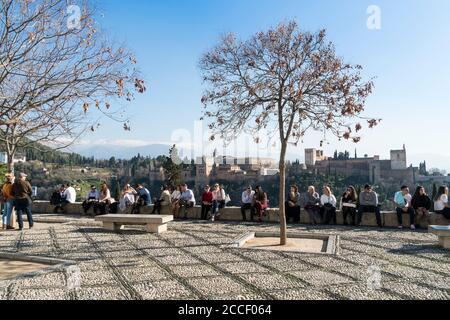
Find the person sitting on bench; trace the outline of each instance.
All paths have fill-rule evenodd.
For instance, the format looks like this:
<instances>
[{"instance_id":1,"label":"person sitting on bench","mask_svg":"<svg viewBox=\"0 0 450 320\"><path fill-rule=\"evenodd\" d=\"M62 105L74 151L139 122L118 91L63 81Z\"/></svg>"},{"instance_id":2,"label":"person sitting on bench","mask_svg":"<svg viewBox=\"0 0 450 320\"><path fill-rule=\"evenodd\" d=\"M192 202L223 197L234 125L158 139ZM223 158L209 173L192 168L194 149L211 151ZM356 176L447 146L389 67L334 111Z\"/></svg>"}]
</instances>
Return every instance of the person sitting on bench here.
<instances>
[{"instance_id":1,"label":"person sitting on bench","mask_svg":"<svg viewBox=\"0 0 450 320\"><path fill-rule=\"evenodd\" d=\"M144 185L139 184L136 186L137 198L137 199L133 207L133 214L139 214L142 207L150 206L151 204L151 195L148 189L143 186Z\"/></svg>"},{"instance_id":2,"label":"person sitting on bench","mask_svg":"<svg viewBox=\"0 0 450 320\"><path fill-rule=\"evenodd\" d=\"M55 206L53 213L58 213L59 210L63 210L62 205L64 198L65 185L61 185L58 189L54 191L51 197L50 203Z\"/></svg>"},{"instance_id":3,"label":"person sitting on bench","mask_svg":"<svg viewBox=\"0 0 450 320\"><path fill-rule=\"evenodd\" d=\"M448 202L449 201L448 197L449 191L448 187L444 186L441 186L438 190L438 192L434 200L434 208L435 212L444 216L445 218L450 220L450 210Z\"/></svg>"},{"instance_id":4,"label":"person sitting on bench","mask_svg":"<svg viewBox=\"0 0 450 320\"><path fill-rule=\"evenodd\" d=\"M300 204L301 196L299 192L299 188L295 185L294 185L290 187L290 191L287 197L287 200L285 206L285 210L286 222L289 224L292 218L294 224L300 224L301 206Z\"/></svg>"},{"instance_id":5,"label":"person sitting on bench","mask_svg":"<svg viewBox=\"0 0 450 320\"><path fill-rule=\"evenodd\" d=\"M171 195L169 191L169 187L166 185L161 188L161 194L159 199L155 199L152 214L161 214L161 213L164 209L165 208L170 208L171 204Z\"/></svg>"},{"instance_id":6,"label":"person sitting on bench","mask_svg":"<svg viewBox=\"0 0 450 320\"><path fill-rule=\"evenodd\" d=\"M394 197L394 201L396 205L396 209L398 220L398 228L403 230L403 214L408 212L410 219L410 224L411 230L416 230L415 221L415 211L412 206L411 201L412 203L412 197L407 186L402 186L400 191L396 192Z\"/></svg>"},{"instance_id":7,"label":"person sitting on bench","mask_svg":"<svg viewBox=\"0 0 450 320\"><path fill-rule=\"evenodd\" d=\"M375 212L376 216L377 224L379 228L382 228L382 224L381 213L378 200L378 195L373 191L372 186L366 185L363 192L362 191L359 198L360 200L360 204L358 214L358 219L357 226L361 226L363 214L368 212L372 213Z\"/></svg>"},{"instance_id":8,"label":"person sitting on bench","mask_svg":"<svg viewBox=\"0 0 450 320\"><path fill-rule=\"evenodd\" d=\"M253 199L254 197L255 192L253 191L251 186L249 186L242 194L242 200L241 211L243 219L243 221L247 221L246 212L246 211L250 210L250 220L253 221L254 215Z\"/></svg>"},{"instance_id":9,"label":"person sitting on bench","mask_svg":"<svg viewBox=\"0 0 450 320\"><path fill-rule=\"evenodd\" d=\"M108 211L111 213L117 213L117 204L114 198L111 197L111 194L109 189L105 182L103 182L101 186L99 198L99 201L97 205L98 211L100 211L100 214L103 215L107 213Z\"/></svg>"},{"instance_id":10,"label":"person sitting on bench","mask_svg":"<svg viewBox=\"0 0 450 320\"><path fill-rule=\"evenodd\" d=\"M90 190L87 195L86 200L82 203L83 211L84 209L84 214L87 214L90 208L93 207L94 209L94 215L98 214L97 213L97 206L99 199L99 195L97 191L96 186L92 185Z\"/></svg>"},{"instance_id":11,"label":"person sitting on bench","mask_svg":"<svg viewBox=\"0 0 450 320\"><path fill-rule=\"evenodd\" d=\"M266 210L268 207L268 199L267 195L263 190L261 186L257 186L255 190L253 205L255 214L258 216L258 221L261 222Z\"/></svg>"},{"instance_id":12,"label":"person sitting on bench","mask_svg":"<svg viewBox=\"0 0 450 320\"><path fill-rule=\"evenodd\" d=\"M188 211L195 206L195 198L194 194L192 190L188 189L187 184L182 184L181 187L181 194L179 202L180 210L184 220L186 220L187 219Z\"/></svg>"},{"instance_id":13,"label":"person sitting on bench","mask_svg":"<svg viewBox=\"0 0 450 320\"><path fill-rule=\"evenodd\" d=\"M332 222L335 226L337 223L336 210L337 204L337 200L329 186L325 186L323 189L323 194L320 199L321 207L321 214L323 218L323 224L328 225Z\"/></svg>"},{"instance_id":14,"label":"person sitting on bench","mask_svg":"<svg viewBox=\"0 0 450 320\"><path fill-rule=\"evenodd\" d=\"M136 201L137 191L133 188L132 188L130 184L127 184L123 189L119 205L119 208L121 212L127 212L128 209L133 207Z\"/></svg>"},{"instance_id":15,"label":"person sitting on bench","mask_svg":"<svg viewBox=\"0 0 450 320\"><path fill-rule=\"evenodd\" d=\"M67 213L67 205L72 204L74 204L76 201L76 191L74 187L73 187L71 183L67 183L63 194L63 198L62 202L61 207L62 208L64 213Z\"/></svg>"},{"instance_id":16,"label":"person sitting on bench","mask_svg":"<svg viewBox=\"0 0 450 320\"><path fill-rule=\"evenodd\" d=\"M320 196L316 191L314 186L309 186L308 188L308 192L306 193L305 200L304 208L305 210L308 214L310 218L310 223L314 225L321 224L323 219L323 218L320 211Z\"/></svg>"}]
</instances>

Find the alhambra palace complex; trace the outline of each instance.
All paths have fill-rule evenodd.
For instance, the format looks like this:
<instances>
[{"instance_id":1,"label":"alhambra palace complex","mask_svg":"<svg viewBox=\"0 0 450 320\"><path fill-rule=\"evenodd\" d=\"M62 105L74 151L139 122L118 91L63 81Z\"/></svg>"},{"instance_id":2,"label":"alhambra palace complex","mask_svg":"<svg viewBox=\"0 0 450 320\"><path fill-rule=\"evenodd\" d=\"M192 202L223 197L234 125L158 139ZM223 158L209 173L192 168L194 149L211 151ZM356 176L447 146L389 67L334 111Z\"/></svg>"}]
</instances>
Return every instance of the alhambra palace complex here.
<instances>
[{"instance_id":1,"label":"alhambra palace complex","mask_svg":"<svg viewBox=\"0 0 450 320\"><path fill-rule=\"evenodd\" d=\"M426 163L421 164L420 168L407 165L407 153L405 145L402 150L391 150L389 160L381 160L379 156L367 157L359 158L337 159L325 156L323 150L311 149L305 149L305 163L298 166L298 172L308 172L326 175L334 174L348 177L353 176L364 177L371 183L375 184L381 182L396 182L401 181L405 183L413 184L418 181L423 172L426 172ZM276 160L264 158L232 158L214 157L208 158L204 157L201 164L196 165L196 177L192 177L198 182L208 182L212 178L227 180L239 180L245 177L250 178L263 178L267 176L272 176L278 173Z\"/></svg>"}]
</instances>

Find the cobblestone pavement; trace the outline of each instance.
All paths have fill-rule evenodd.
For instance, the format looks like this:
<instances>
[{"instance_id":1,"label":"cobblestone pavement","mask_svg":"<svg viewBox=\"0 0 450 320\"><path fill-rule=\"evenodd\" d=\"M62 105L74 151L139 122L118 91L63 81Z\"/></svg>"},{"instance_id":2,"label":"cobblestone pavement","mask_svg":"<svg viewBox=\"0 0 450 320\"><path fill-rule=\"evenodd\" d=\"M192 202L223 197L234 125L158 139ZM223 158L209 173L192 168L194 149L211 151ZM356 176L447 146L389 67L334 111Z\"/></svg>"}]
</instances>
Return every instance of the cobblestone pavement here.
<instances>
[{"instance_id":1,"label":"cobblestone pavement","mask_svg":"<svg viewBox=\"0 0 450 320\"><path fill-rule=\"evenodd\" d=\"M450 252L438 247L436 237L425 232L416 232L389 230L334 228L298 226L289 228L294 232L340 234L340 255L328 255L256 251L229 247L233 239L246 232L253 231L277 231L277 225L225 223L174 222L169 225L169 231L161 235L148 234L138 229L126 230L116 233L103 230L99 224L89 220L68 219L63 223L43 224L35 230L21 232L5 232L0 234L0 252L51 257L76 261L79 275L73 270L61 270L42 275L1 282L0 299L175 299L215 300L244 299L286 300L335 299L450 299Z\"/></svg>"}]
</instances>

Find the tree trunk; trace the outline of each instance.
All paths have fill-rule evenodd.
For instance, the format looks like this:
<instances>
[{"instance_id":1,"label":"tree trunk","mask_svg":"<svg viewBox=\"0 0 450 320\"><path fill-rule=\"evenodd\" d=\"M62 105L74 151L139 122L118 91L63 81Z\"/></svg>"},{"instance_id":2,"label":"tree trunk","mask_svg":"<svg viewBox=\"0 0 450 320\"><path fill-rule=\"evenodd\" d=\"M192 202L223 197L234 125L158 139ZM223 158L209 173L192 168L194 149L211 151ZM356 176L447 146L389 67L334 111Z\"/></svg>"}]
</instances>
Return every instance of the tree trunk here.
<instances>
[{"instance_id":1,"label":"tree trunk","mask_svg":"<svg viewBox=\"0 0 450 320\"><path fill-rule=\"evenodd\" d=\"M285 210L285 193L286 188L285 183L286 179L285 174L286 176L286 164L285 159L287 147L287 143L282 143L282 146L280 154L279 170L280 170L279 193L279 207L280 229L280 245L287 245L287 230Z\"/></svg>"},{"instance_id":2,"label":"tree trunk","mask_svg":"<svg viewBox=\"0 0 450 320\"><path fill-rule=\"evenodd\" d=\"M13 173L14 173L14 158L15 154L11 152L7 152L7 168L8 172Z\"/></svg>"}]
</instances>

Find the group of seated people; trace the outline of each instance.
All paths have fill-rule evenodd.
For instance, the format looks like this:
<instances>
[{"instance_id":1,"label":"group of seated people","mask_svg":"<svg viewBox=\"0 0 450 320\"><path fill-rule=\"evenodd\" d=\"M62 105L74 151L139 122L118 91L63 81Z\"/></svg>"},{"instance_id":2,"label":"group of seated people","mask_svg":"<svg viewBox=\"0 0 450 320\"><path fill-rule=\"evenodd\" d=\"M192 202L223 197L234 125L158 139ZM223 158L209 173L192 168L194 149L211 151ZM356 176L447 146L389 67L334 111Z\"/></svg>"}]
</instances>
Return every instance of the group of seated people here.
<instances>
[{"instance_id":1,"label":"group of seated people","mask_svg":"<svg viewBox=\"0 0 450 320\"><path fill-rule=\"evenodd\" d=\"M285 214L287 222L300 223L300 218L302 207L308 215L312 224L337 224L338 200L328 185L323 187L323 194L319 195L314 186L310 186L306 194L302 197L297 186L293 185L290 189L285 204ZM400 191L396 192L393 199L396 209L399 229L403 229L403 215L408 213L411 229L415 230L422 221L430 218L430 211L434 203L434 211L450 220L450 211L448 194L450 190L445 186L441 186L433 200L429 197L422 186L417 187L415 193L411 195L407 186L402 186ZM118 202L113 198L106 183L102 183L99 192L93 184L82 205L85 215L92 207L94 215L107 213L128 212L134 214L139 214L142 207L151 205L151 196L149 190L139 183L135 188L128 184L124 187ZM354 186L349 186L339 199L339 208L342 212L345 225L361 226L362 218L365 213L375 213L378 227L383 228L381 212L378 196L371 185L365 185L364 190L358 195ZM160 198L155 199L152 214L173 214L175 218L187 219L189 209L193 208L196 204L194 193L185 183L173 188L166 186L162 186ZM208 184L204 188L201 201L201 219L214 221L220 217L220 212L231 199L220 184L215 184L212 189ZM247 222L247 212L250 211L250 220L254 221L255 215L261 223L269 204L267 193L258 185L254 191L250 185L242 194L241 212L243 220ZM68 204L75 203L76 199L76 189L68 182L53 193L51 203L55 205L55 214L61 209L64 213Z\"/></svg>"},{"instance_id":2,"label":"group of seated people","mask_svg":"<svg viewBox=\"0 0 450 320\"><path fill-rule=\"evenodd\" d=\"M285 213L287 222L300 223L301 208L303 207L309 216L312 224L337 224L337 218L336 213L338 206L338 201L336 197L329 186L324 186L322 197L318 194L313 186L309 187L307 192L304 198L301 197L297 186L291 186L285 206ZM349 186L340 199L340 208L342 212L345 225L361 226L362 218L365 213L375 213L378 227L382 228L383 226L379 201L377 193L373 189L371 185L365 185L364 190L358 195L354 186ZM403 214L409 214L411 230L416 230L416 227L425 219L429 220L432 201L422 186L417 187L415 194L411 195L407 186L402 186L400 190L394 196L394 201L396 208L399 229L403 229ZM434 200L434 209L436 213L441 214L450 220L450 209L448 205L448 187L441 186Z\"/></svg>"},{"instance_id":3,"label":"group of seated people","mask_svg":"<svg viewBox=\"0 0 450 320\"><path fill-rule=\"evenodd\" d=\"M64 185L61 185L58 189L54 191L51 197L50 202L52 205L56 205L53 212L58 214L59 210L60 210L65 213L68 204L72 204L76 202L76 200L77 194L75 189L72 185L71 183L68 183Z\"/></svg>"},{"instance_id":4,"label":"group of seated people","mask_svg":"<svg viewBox=\"0 0 450 320\"><path fill-rule=\"evenodd\" d=\"M429 224L430 220L430 210L434 202L434 209L435 213L443 215L446 219L450 220L450 209L448 203L449 199L448 198L449 189L445 186L440 187L434 199L432 199L428 196L424 187L420 186L417 187L414 195L411 195L408 186L402 186L400 191L397 192L394 197L394 201L398 218L399 229L403 229L403 214L409 214L411 229L415 230L417 225L422 221L426 219Z\"/></svg>"},{"instance_id":5,"label":"group of seated people","mask_svg":"<svg viewBox=\"0 0 450 320\"><path fill-rule=\"evenodd\" d=\"M151 196L150 191L141 184L138 184L134 189L129 183L123 188L118 206L118 207L121 212L128 212L132 214L139 214L142 207L151 206Z\"/></svg>"},{"instance_id":6,"label":"group of seated people","mask_svg":"<svg viewBox=\"0 0 450 320\"><path fill-rule=\"evenodd\" d=\"M151 201L150 192L143 185L139 184L134 188L127 184L122 191L119 201L116 201L111 195L110 190L105 182L102 182L99 191L96 186L92 185L82 204L84 214L87 214L91 208L94 215L110 213L126 212L133 213L139 213L142 207L151 205ZM51 200L51 204L55 205L54 213L58 213L61 209L65 214L66 212L67 205L75 203L77 196L75 188L69 183L62 186L52 194Z\"/></svg>"},{"instance_id":7,"label":"group of seated people","mask_svg":"<svg viewBox=\"0 0 450 320\"><path fill-rule=\"evenodd\" d=\"M247 221L247 211L250 211L250 221L254 221L255 215L261 223L263 218L268 208L269 203L268 196L261 186L257 186L254 191L250 185L242 194L242 201L241 210L243 221Z\"/></svg>"},{"instance_id":8,"label":"group of seated people","mask_svg":"<svg viewBox=\"0 0 450 320\"><path fill-rule=\"evenodd\" d=\"M182 184L174 188L167 188L170 195L170 201L167 205L171 210L171 212L174 216L177 220L178 218L187 219L188 213L190 209L196 205L196 201L194 193L191 189L188 188L187 184ZM162 200L164 198L162 194L161 196Z\"/></svg>"},{"instance_id":9,"label":"group of seated people","mask_svg":"<svg viewBox=\"0 0 450 320\"><path fill-rule=\"evenodd\" d=\"M223 186L219 185L220 184L215 184L213 188L208 185L204 186L204 191L202 195L201 218L203 220L209 220L208 214L210 214L210 218L212 222L213 222L220 217L220 210L224 208L229 200L229 198L226 193Z\"/></svg>"},{"instance_id":10,"label":"group of seated people","mask_svg":"<svg viewBox=\"0 0 450 320\"><path fill-rule=\"evenodd\" d=\"M102 183L100 188L100 192L98 192L96 186L92 185L90 190L87 195L86 200L82 204L83 210L86 215L92 206L94 214L96 216L99 212L102 216L108 212L111 213L118 213L118 205L115 199L111 195L110 191L106 183Z\"/></svg>"}]
</instances>

